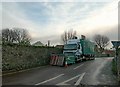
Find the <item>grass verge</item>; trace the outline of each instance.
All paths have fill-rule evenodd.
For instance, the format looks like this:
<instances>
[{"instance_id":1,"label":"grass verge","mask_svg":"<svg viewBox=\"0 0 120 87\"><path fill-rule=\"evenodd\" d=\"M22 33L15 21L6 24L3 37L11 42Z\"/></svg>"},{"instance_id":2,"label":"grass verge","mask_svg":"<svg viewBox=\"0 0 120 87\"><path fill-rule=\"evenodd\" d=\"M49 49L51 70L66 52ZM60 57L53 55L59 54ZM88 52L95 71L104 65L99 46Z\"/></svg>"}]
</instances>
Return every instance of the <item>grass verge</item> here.
<instances>
[{"instance_id":1,"label":"grass verge","mask_svg":"<svg viewBox=\"0 0 120 87\"><path fill-rule=\"evenodd\" d=\"M117 67L115 59L113 59L112 62L112 70L113 74L117 75Z\"/></svg>"}]
</instances>

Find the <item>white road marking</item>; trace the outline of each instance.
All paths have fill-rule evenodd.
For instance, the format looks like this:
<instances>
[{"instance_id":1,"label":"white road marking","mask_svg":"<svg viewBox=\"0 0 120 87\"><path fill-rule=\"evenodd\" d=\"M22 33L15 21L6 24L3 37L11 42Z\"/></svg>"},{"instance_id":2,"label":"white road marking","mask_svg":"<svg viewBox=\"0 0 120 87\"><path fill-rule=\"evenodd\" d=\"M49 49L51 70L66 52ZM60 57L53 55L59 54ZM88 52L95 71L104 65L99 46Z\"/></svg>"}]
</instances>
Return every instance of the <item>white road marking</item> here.
<instances>
[{"instance_id":1,"label":"white road marking","mask_svg":"<svg viewBox=\"0 0 120 87\"><path fill-rule=\"evenodd\" d=\"M79 78L78 80L75 84L75 85L79 85L81 81L85 74L84 72Z\"/></svg>"},{"instance_id":2,"label":"white road marking","mask_svg":"<svg viewBox=\"0 0 120 87\"><path fill-rule=\"evenodd\" d=\"M35 84L36 85L44 84L45 83L53 80L64 75L65 74L61 74L57 76L52 78L39 83Z\"/></svg>"},{"instance_id":3,"label":"white road marking","mask_svg":"<svg viewBox=\"0 0 120 87\"><path fill-rule=\"evenodd\" d=\"M0 75L0 76L4 76L14 74L23 72L28 71L33 69L37 69L42 67L35 67L37 68L33 68L22 70L14 72L4 74Z\"/></svg>"},{"instance_id":4,"label":"white road marking","mask_svg":"<svg viewBox=\"0 0 120 87\"><path fill-rule=\"evenodd\" d=\"M80 76L82 74L80 74L67 80L63 82L56 84L57 85L69 85L71 84L66 84L66 82L68 82Z\"/></svg>"},{"instance_id":5,"label":"white road marking","mask_svg":"<svg viewBox=\"0 0 120 87\"><path fill-rule=\"evenodd\" d=\"M76 69L84 65L85 64L82 64L78 66L73 69Z\"/></svg>"},{"instance_id":6,"label":"white road marking","mask_svg":"<svg viewBox=\"0 0 120 87\"><path fill-rule=\"evenodd\" d=\"M69 84L65 84L68 82L80 76L81 79L78 79L79 81L77 81L76 85L77 84L79 83L77 82L81 83L80 82L82 79L85 73L81 74L83 75L80 74L69 79L55 85L71 85Z\"/></svg>"}]
</instances>

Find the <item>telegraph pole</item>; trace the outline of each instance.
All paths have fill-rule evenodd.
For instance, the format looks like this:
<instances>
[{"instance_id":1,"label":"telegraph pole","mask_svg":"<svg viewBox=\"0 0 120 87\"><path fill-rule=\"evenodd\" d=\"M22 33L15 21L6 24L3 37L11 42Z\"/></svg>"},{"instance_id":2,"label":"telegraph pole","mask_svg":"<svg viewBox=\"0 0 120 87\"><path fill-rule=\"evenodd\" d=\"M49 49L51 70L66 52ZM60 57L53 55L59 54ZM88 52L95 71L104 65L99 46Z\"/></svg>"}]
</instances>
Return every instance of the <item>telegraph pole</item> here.
<instances>
[{"instance_id":1,"label":"telegraph pole","mask_svg":"<svg viewBox=\"0 0 120 87\"><path fill-rule=\"evenodd\" d=\"M48 48L50 45L50 40L48 40Z\"/></svg>"}]
</instances>

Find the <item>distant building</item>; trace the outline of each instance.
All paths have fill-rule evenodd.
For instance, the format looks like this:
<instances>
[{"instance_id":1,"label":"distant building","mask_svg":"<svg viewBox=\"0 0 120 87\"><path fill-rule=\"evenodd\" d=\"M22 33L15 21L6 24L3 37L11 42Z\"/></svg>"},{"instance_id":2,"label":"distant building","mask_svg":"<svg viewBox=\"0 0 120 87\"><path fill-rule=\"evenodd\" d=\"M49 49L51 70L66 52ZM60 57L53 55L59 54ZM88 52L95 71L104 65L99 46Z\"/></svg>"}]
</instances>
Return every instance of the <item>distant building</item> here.
<instances>
[{"instance_id":1,"label":"distant building","mask_svg":"<svg viewBox=\"0 0 120 87\"><path fill-rule=\"evenodd\" d=\"M115 51L113 50L104 50L102 54L106 54L108 56L114 56L115 55Z\"/></svg>"},{"instance_id":2,"label":"distant building","mask_svg":"<svg viewBox=\"0 0 120 87\"><path fill-rule=\"evenodd\" d=\"M39 41L38 41L33 44L31 45L36 46L44 46L44 44Z\"/></svg>"},{"instance_id":3,"label":"distant building","mask_svg":"<svg viewBox=\"0 0 120 87\"><path fill-rule=\"evenodd\" d=\"M58 48L62 48L63 50L64 46L65 45L57 45L54 47Z\"/></svg>"}]
</instances>

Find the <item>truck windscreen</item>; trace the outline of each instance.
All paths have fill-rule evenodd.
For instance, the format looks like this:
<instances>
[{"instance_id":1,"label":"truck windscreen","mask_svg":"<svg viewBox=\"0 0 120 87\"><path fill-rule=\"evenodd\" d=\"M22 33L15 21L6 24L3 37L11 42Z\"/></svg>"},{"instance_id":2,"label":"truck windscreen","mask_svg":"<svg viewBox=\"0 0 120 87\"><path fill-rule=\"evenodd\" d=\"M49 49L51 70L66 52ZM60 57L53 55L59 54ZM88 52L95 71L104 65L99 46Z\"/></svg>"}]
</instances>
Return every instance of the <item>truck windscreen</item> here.
<instances>
[{"instance_id":1,"label":"truck windscreen","mask_svg":"<svg viewBox=\"0 0 120 87\"><path fill-rule=\"evenodd\" d=\"M66 44L65 46L64 44L64 49L77 49L77 44Z\"/></svg>"}]
</instances>

